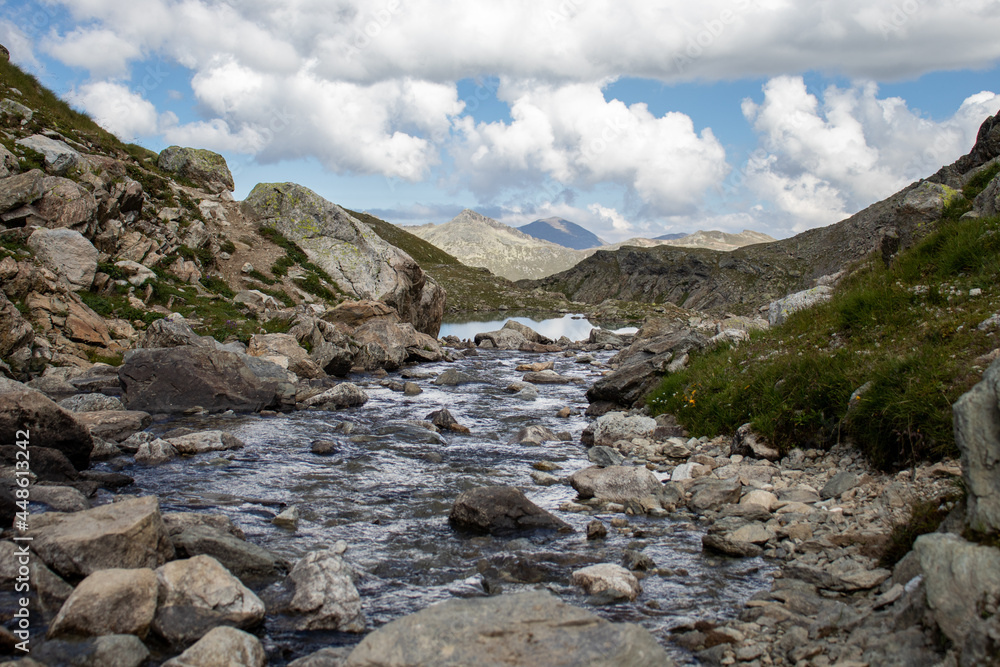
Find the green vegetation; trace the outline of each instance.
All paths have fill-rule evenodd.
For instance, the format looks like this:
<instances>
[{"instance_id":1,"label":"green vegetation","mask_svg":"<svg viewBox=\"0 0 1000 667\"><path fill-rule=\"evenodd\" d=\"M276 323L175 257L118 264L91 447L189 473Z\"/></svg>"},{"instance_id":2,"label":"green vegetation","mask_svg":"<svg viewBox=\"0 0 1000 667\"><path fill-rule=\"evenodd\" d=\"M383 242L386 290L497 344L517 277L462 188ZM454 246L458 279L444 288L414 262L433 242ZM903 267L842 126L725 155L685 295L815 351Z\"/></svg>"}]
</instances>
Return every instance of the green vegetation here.
<instances>
[{"instance_id":1,"label":"green vegetation","mask_svg":"<svg viewBox=\"0 0 1000 667\"><path fill-rule=\"evenodd\" d=\"M889 542L881 555L880 562L881 567L892 568L908 553L912 550L914 543L919 536L937 531L940 525L947 516L951 508L964 494L954 493L937 499L916 501L911 507L911 515L907 522L895 525L889 537Z\"/></svg>"},{"instance_id":2,"label":"green vegetation","mask_svg":"<svg viewBox=\"0 0 1000 667\"><path fill-rule=\"evenodd\" d=\"M258 281L266 285L273 285L277 283L277 281L273 279L267 277L266 275L255 269L254 269L247 273L248 277Z\"/></svg>"},{"instance_id":3,"label":"green vegetation","mask_svg":"<svg viewBox=\"0 0 1000 667\"><path fill-rule=\"evenodd\" d=\"M336 303L342 300L343 295L334 279L321 267L309 261L308 256L298 245L275 229L270 227L262 226L258 230L262 236L284 250L286 254L275 261L271 268L271 273L277 277L286 277L291 267L298 265L306 272L305 276L292 280L297 286L307 292L330 302ZM264 275L255 271L248 275L268 284L272 284L277 281L269 281Z\"/></svg>"},{"instance_id":4,"label":"green vegetation","mask_svg":"<svg viewBox=\"0 0 1000 667\"><path fill-rule=\"evenodd\" d=\"M731 433L747 422L782 451L804 446L825 447L849 436L875 465L888 470L920 460L956 455L951 412L952 403L979 380L973 360L997 346L996 338L976 327L1000 307L1000 219L955 219L956 206L918 245L898 255L889 269L874 258L858 268L838 286L830 302L792 315L783 325L752 335L750 341L735 347L724 346L692 357L689 369L668 376L646 400L654 413L670 412L695 435ZM971 289L982 289L982 296L970 296Z\"/></svg>"},{"instance_id":5,"label":"green vegetation","mask_svg":"<svg viewBox=\"0 0 1000 667\"><path fill-rule=\"evenodd\" d=\"M209 275L205 275L199 281L206 289L228 299L235 297L235 293L221 277Z\"/></svg>"},{"instance_id":6,"label":"green vegetation","mask_svg":"<svg viewBox=\"0 0 1000 667\"><path fill-rule=\"evenodd\" d=\"M109 295L107 294L101 295L85 291L78 293L84 303L98 314L106 318L119 318L131 321L141 321L148 324L165 316L162 314L133 307L129 304L127 295L119 293Z\"/></svg>"},{"instance_id":7,"label":"green vegetation","mask_svg":"<svg viewBox=\"0 0 1000 667\"><path fill-rule=\"evenodd\" d=\"M177 252L180 256L189 261L198 261L202 266L207 267L212 266L215 262L215 257L209 248L201 248L193 249L184 245L178 247Z\"/></svg>"}]
</instances>

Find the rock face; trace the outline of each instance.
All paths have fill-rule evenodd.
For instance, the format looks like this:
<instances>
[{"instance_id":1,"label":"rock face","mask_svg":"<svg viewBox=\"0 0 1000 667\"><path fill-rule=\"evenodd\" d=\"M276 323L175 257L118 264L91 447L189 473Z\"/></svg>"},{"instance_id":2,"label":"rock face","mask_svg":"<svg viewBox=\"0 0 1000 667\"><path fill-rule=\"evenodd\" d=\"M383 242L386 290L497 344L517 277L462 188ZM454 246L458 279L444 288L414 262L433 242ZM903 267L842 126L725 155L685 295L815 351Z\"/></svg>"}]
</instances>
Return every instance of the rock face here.
<instances>
[{"instance_id":1,"label":"rock face","mask_svg":"<svg viewBox=\"0 0 1000 667\"><path fill-rule=\"evenodd\" d=\"M64 142L49 138L43 135L36 134L16 141L18 145L26 147L43 154L46 168L49 173L64 174L79 163L81 159L81 155Z\"/></svg>"},{"instance_id":2,"label":"rock face","mask_svg":"<svg viewBox=\"0 0 1000 667\"><path fill-rule=\"evenodd\" d=\"M935 533L920 536L913 547L924 575L927 602L939 627L956 645L961 646L975 623L991 614L995 614L1000 598L1000 550L970 543L955 535Z\"/></svg>"},{"instance_id":3,"label":"rock face","mask_svg":"<svg viewBox=\"0 0 1000 667\"><path fill-rule=\"evenodd\" d=\"M161 152L158 158L157 165L160 169L176 174L193 182L202 187L208 192L217 193L234 190L234 183L233 178L224 158L220 155L204 149L187 148L175 146L171 146Z\"/></svg>"},{"instance_id":4,"label":"rock face","mask_svg":"<svg viewBox=\"0 0 1000 667\"><path fill-rule=\"evenodd\" d=\"M156 497L140 497L71 514L48 513L32 518L33 549L47 565L62 576L69 578L86 576L99 570L115 568L156 568L175 555L160 514Z\"/></svg>"},{"instance_id":5,"label":"rock face","mask_svg":"<svg viewBox=\"0 0 1000 667\"><path fill-rule=\"evenodd\" d=\"M152 623L157 604L157 578L151 569L141 568L137 569L110 569L97 571L86 578L80 583L63 605L50 627L48 637L71 635L96 636L114 634L134 634L141 638L145 637Z\"/></svg>"},{"instance_id":6,"label":"rock face","mask_svg":"<svg viewBox=\"0 0 1000 667\"><path fill-rule=\"evenodd\" d=\"M415 614L393 621L367 636L348 657L344 667L401 666L520 665L526 667L655 667L669 667L673 664L649 632L635 624L608 622L587 611L563 603L548 592L531 592L483 599L452 600L434 605Z\"/></svg>"},{"instance_id":7,"label":"rock face","mask_svg":"<svg viewBox=\"0 0 1000 667\"><path fill-rule=\"evenodd\" d=\"M15 351L23 349L34 340L34 332L30 323L23 317L17 307L0 291L0 358L5 358Z\"/></svg>"},{"instance_id":8,"label":"rock face","mask_svg":"<svg viewBox=\"0 0 1000 667\"><path fill-rule=\"evenodd\" d=\"M539 529L572 530L568 524L528 500L520 490L512 487L494 486L472 489L462 493L456 500L449 516L449 521L456 529L495 534L501 534L519 531Z\"/></svg>"},{"instance_id":9,"label":"rock face","mask_svg":"<svg viewBox=\"0 0 1000 667\"><path fill-rule=\"evenodd\" d=\"M30 436L31 449L37 449L36 444L61 452L78 471L89 467L94 441L88 430L71 414L40 393L25 387L24 389L5 392L0 387L0 442L12 445L23 438L18 436L18 431L27 430Z\"/></svg>"},{"instance_id":10,"label":"rock face","mask_svg":"<svg viewBox=\"0 0 1000 667\"><path fill-rule=\"evenodd\" d=\"M235 353L191 346L161 349L140 349L128 355L119 370L119 376L124 392L124 403L132 410L141 410L152 413L177 413L196 406L214 412L229 410L244 412L264 409L275 401L276 383L262 382Z\"/></svg>"},{"instance_id":11,"label":"rock face","mask_svg":"<svg viewBox=\"0 0 1000 667\"><path fill-rule=\"evenodd\" d=\"M963 477L967 490L967 514L969 525L976 530L984 532L1000 532L1000 360L996 360L985 372L982 380L954 404L953 413L956 442L961 452Z\"/></svg>"},{"instance_id":12,"label":"rock face","mask_svg":"<svg viewBox=\"0 0 1000 667\"><path fill-rule=\"evenodd\" d=\"M439 332L444 306L444 291L429 278L409 255L380 238L368 227L339 207L299 184L258 184L248 196L243 205L267 225L276 229L303 249L310 259L329 273L344 292L358 298L380 300L393 307L404 321L411 322L418 331L434 336Z\"/></svg>"},{"instance_id":13,"label":"rock face","mask_svg":"<svg viewBox=\"0 0 1000 667\"><path fill-rule=\"evenodd\" d=\"M354 572L335 549L311 552L299 561L288 575L294 590L294 594L285 612L301 617L296 623L297 630L331 630L353 632L364 632L366 621L361 608L361 599L354 585Z\"/></svg>"},{"instance_id":14,"label":"rock face","mask_svg":"<svg viewBox=\"0 0 1000 667\"><path fill-rule=\"evenodd\" d=\"M77 291L89 288L93 282L97 267L98 251L80 232L69 229L39 229L31 234L28 240L28 245L43 264L62 277L72 289Z\"/></svg>"}]
</instances>

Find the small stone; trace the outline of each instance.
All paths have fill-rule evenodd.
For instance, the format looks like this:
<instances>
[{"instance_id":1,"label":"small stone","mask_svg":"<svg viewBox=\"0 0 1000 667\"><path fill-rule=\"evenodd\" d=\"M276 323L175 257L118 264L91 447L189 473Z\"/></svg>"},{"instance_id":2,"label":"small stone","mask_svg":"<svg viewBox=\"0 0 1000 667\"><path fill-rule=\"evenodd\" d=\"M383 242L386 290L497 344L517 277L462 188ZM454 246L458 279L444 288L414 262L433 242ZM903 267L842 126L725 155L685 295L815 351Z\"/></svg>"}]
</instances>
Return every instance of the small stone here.
<instances>
[{"instance_id":1,"label":"small stone","mask_svg":"<svg viewBox=\"0 0 1000 667\"><path fill-rule=\"evenodd\" d=\"M586 528L587 536L587 540L605 539L607 536L607 527L599 520L595 519L588 523Z\"/></svg>"},{"instance_id":2,"label":"small stone","mask_svg":"<svg viewBox=\"0 0 1000 667\"><path fill-rule=\"evenodd\" d=\"M293 531L297 529L299 520L299 510L297 506L294 505L287 508L272 519L272 524L282 528L293 530Z\"/></svg>"},{"instance_id":3,"label":"small stone","mask_svg":"<svg viewBox=\"0 0 1000 667\"><path fill-rule=\"evenodd\" d=\"M316 440L311 443L311 453L322 456L327 456L335 454L338 448L338 442L331 440Z\"/></svg>"}]
</instances>

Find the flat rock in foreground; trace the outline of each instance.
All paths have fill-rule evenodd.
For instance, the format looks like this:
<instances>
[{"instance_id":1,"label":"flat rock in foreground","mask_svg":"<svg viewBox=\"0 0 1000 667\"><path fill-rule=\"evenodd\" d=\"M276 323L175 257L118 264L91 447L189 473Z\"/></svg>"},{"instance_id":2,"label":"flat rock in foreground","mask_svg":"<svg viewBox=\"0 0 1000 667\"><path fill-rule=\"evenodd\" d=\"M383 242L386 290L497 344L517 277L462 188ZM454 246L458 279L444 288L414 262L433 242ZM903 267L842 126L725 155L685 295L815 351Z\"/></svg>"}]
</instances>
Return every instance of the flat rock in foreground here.
<instances>
[{"instance_id":1,"label":"flat rock in foreground","mask_svg":"<svg viewBox=\"0 0 1000 667\"><path fill-rule=\"evenodd\" d=\"M348 657L344 667L400 667L477 665L481 667L508 665L528 667L606 667L668 667L674 664L647 630L632 623L611 623L589 612L561 602L549 592L535 591L522 594L481 599L451 600L394 621L367 636Z\"/></svg>"}]
</instances>

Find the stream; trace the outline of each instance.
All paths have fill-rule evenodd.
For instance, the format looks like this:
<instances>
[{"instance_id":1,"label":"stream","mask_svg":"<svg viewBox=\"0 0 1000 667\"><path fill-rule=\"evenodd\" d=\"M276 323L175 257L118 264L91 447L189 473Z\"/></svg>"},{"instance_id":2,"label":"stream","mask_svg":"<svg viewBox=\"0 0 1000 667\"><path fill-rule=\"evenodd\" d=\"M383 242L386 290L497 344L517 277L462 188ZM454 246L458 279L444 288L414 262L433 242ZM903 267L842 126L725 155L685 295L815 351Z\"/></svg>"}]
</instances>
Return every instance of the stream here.
<instances>
[{"instance_id":1,"label":"stream","mask_svg":"<svg viewBox=\"0 0 1000 667\"><path fill-rule=\"evenodd\" d=\"M638 622L665 644L669 629L691 619L732 617L750 595L769 586L772 567L762 559L730 559L703 553L700 540L705 529L685 520L629 517L630 535L610 527L613 513L598 516L610 529L607 540L586 541L585 526L594 516L559 511L560 505L577 497L570 486L537 487L529 477L535 463L548 460L562 468L552 473L561 478L590 465L579 436L590 420L584 416L586 388L600 377L601 369L561 355L482 350L477 357L410 367L387 376L392 380L410 379L424 390L412 398L384 387L372 376L351 376L371 397L364 406L338 411L302 411L271 417L252 415L215 415L180 418L154 424L151 430L159 434L176 427L228 430L247 444L242 450L180 459L153 468L128 464L120 470L137 480L130 493L158 495L163 511L206 511L227 514L253 541L292 563L306 553L344 540L350 545L345 557L362 573L357 585L371 629L445 599L484 595L481 571L505 573L504 594L544 585L571 604L583 606L611 620ZM575 534L533 534L505 538L459 534L446 521L454 498L469 488L500 484L521 487L532 501L574 526ZM595 605L568 583L572 570L602 562L621 563L624 549L643 551L662 570L641 580L644 592L635 603ZM325 646L357 643L363 635L325 632L286 632L269 618L263 638L272 665L281 665ZM514 397L505 387L522 379L516 365L552 359L558 373L583 380L579 383L538 386L539 398L529 402ZM524 426L541 423L556 432L569 431L572 440L533 446L506 443ZM472 434L434 433L412 423L445 406ZM432 379L451 367L476 376L480 382L454 386L435 386ZM270 520L288 505L297 505L302 515L296 532L274 526ZM333 456L315 456L309 448L316 439L335 440L338 448ZM668 645L671 655L682 664L694 664L692 656ZM575 414L565 420L555 414L568 405ZM477 323L478 332L498 328L491 323ZM597 352L597 361L607 361L613 352Z\"/></svg>"}]
</instances>

